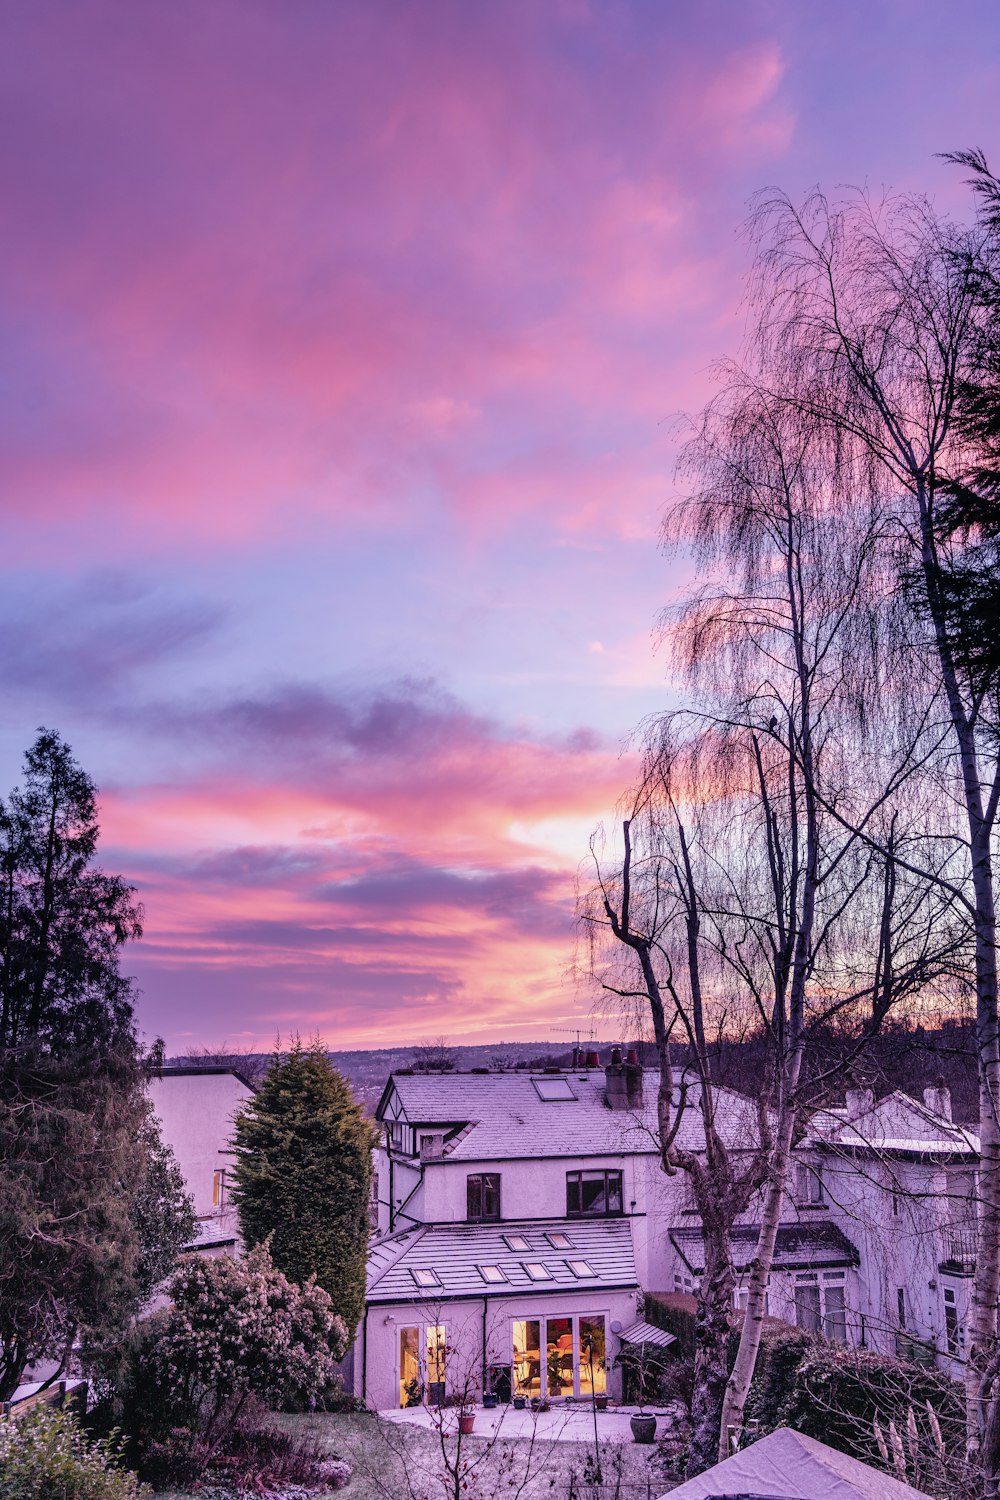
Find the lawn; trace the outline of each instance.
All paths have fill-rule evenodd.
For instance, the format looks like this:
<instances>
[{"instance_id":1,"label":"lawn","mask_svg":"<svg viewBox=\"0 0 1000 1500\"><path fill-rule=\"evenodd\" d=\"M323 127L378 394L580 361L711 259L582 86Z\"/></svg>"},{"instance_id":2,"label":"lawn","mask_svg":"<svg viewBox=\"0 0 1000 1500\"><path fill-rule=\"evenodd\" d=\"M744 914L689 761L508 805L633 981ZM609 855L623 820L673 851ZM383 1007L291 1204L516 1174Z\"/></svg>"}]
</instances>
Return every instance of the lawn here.
<instances>
[{"instance_id":1,"label":"lawn","mask_svg":"<svg viewBox=\"0 0 1000 1500\"><path fill-rule=\"evenodd\" d=\"M594 1448L582 1442L535 1442L525 1438L497 1443L485 1458L466 1494L479 1500L560 1500L572 1492L580 1500L615 1500L654 1500L671 1486L649 1463L656 1450L631 1443L602 1445L601 1462L605 1483L601 1489L585 1482L585 1465ZM349 1462L353 1471L350 1483L336 1494L340 1500L443 1500L451 1493L443 1472L438 1439L433 1433L412 1426L382 1423L369 1414L277 1416L282 1428L319 1435L326 1447ZM463 1453L474 1459L485 1453L482 1439L464 1438ZM188 1500L178 1492L163 1492L158 1500Z\"/></svg>"}]
</instances>

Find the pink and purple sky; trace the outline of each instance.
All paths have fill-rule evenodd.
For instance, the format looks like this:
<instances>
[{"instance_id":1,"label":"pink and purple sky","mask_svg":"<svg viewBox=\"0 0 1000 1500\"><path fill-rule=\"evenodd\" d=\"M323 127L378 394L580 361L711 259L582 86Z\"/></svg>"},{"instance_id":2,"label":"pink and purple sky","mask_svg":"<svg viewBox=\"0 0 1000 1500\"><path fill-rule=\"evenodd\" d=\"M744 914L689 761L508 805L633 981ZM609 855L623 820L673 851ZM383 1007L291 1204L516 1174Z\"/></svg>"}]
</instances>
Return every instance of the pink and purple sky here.
<instances>
[{"instance_id":1,"label":"pink and purple sky","mask_svg":"<svg viewBox=\"0 0 1000 1500\"><path fill-rule=\"evenodd\" d=\"M1000 159L1000 12L994 0L850 0L833 6L807 0L211 0L8 0L0 17L3 120L0 351L3 536L0 774L8 787L38 724L60 729L102 788L104 863L136 881L147 909L147 938L126 957L141 986L140 1023L174 1050L318 1030L333 1046L386 1045L444 1033L457 1040L549 1038L593 1003L572 981L574 881L591 826L608 812L630 775L620 747L636 721L671 698L653 624L680 581L657 549L658 523L671 491L678 414L705 400L713 359L737 349L746 247L738 232L751 193L772 183L798 195L815 183L925 188L944 206L968 212L966 190L935 152L976 145Z\"/></svg>"}]
</instances>

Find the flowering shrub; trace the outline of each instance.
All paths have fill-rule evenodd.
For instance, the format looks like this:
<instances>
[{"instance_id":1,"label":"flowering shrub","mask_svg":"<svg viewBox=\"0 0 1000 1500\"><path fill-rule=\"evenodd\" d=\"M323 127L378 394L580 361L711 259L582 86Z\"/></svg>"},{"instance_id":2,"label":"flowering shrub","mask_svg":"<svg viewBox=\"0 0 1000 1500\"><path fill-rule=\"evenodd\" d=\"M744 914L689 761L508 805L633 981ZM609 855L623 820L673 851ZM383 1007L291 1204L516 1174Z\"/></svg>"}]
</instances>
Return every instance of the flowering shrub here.
<instances>
[{"instance_id":1,"label":"flowering shrub","mask_svg":"<svg viewBox=\"0 0 1000 1500\"><path fill-rule=\"evenodd\" d=\"M251 1398L271 1407L319 1395L330 1383L348 1340L343 1323L332 1311L329 1295L311 1281L299 1288L274 1267L266 1244L256 1247L243 1260L193 1258L178 1270L168 1288L173 1304L141 1325L127 1353L119 1404L110 1415L125 1428L142 1471L155 1478L193 1478L192 1467L200 1472L221 1449Z\"/></svg>"},{"instance_id":2,"label":"flowering shrub","mask_svg":"<svg viewBox=\"0 0 1000 1500\"><path fill-rule=\"evenodd\" d=\"M120 1447L113 1442L88 1442L70 1413L59 1411L48 1405L41 1405L21 1419L0 1421L0 1500L142 1500L151 1492L138 1482L137 1476L120 1467Z\"/></svg>"}]
</instances>

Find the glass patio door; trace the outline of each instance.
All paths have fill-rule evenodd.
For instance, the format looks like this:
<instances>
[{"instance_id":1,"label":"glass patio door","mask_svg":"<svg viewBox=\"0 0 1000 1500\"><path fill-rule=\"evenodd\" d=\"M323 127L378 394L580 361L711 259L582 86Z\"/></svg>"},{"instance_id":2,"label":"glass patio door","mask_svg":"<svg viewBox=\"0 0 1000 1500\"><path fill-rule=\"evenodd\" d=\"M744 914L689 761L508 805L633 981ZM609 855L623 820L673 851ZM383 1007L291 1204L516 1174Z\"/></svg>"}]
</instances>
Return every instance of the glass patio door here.
<instances>
[{"instance_id":1,"label":"glass patio door","mask_svg":"<svg viewBox=\"0 0 1000 1500\"><path fill-rule=\"evenodd\" d=\"M514 1394L527 1397L546 1397L553 1399L575 1396L584 1398L607 1394L605 1318L602 1314L513 1320L512 1329Z\"/></svg>"}]
</instances>

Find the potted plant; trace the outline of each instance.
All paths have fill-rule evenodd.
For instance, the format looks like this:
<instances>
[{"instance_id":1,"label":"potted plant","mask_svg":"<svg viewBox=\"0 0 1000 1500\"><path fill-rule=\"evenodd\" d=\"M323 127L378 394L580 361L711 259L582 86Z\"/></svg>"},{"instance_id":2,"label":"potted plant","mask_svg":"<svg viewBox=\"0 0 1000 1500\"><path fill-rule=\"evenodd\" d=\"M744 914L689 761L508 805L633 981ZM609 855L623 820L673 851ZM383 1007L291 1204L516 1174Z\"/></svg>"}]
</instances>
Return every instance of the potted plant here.
<instances>
[{"instance_id":1,"label":"potted plant","mask_svg":"<svg viewBox=\"0 0 1000 1500\"><path fill-rule=\"evenodd\" d=\"M515 1395L513 1398L513 1407L517 1410L525 1410L527 1403L526 1398L522 1395Z\"/></svg>"},{"instance_id":2,"label":"potted plant","mask_svg":"<svg viewBox=\"0 0 1000 1500\"><path fill-rule=\"evenodd\" d=\"M475 1418L475 1411L470 1405L460 1408L458 1417L460 1434L466 1436L472 1434L474 1430Z\"/></svg>"},{"instance_id":3,"label":"potted plant","mask_svg":"<svg viewBox=\"0 0 1000 1500\"><path fill-rule=\"evenodd\" d=\"M499 1399L497 1393L493 1391L488 1391L483 1393L482 1404L485 1409L497 1408Z\"/></svg>"},{"instance_id":4,"label":"potted plant","mask_svg":"<svg viewBox=\"0 0 1000 1500\"><path fill-rule=\"evenodd\" d=\"M603 1412L607 1410L609 1401L607 1394L599 1394L594 1397L595 1405L597 1410Z\"/></svg>"},{"instance_id":5,"label":"potted plant","mask_svg":"<svg viewBox=\"0 0 1000 1500\"><path fill-rule=\"evenodd\" d=\"M630 1423L634 1441L640 1444L652 1444L655 1440L657 1420L655 1414L645 1412L642 1403L640 1403L640 1410L631 1416Z\"/></svg>"}]
</instances>

